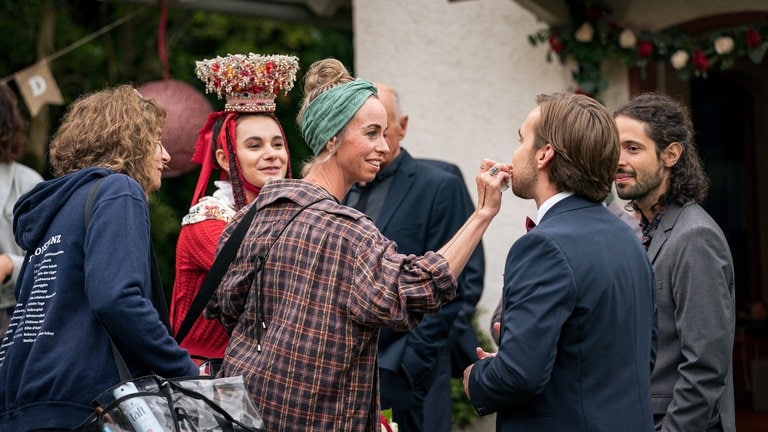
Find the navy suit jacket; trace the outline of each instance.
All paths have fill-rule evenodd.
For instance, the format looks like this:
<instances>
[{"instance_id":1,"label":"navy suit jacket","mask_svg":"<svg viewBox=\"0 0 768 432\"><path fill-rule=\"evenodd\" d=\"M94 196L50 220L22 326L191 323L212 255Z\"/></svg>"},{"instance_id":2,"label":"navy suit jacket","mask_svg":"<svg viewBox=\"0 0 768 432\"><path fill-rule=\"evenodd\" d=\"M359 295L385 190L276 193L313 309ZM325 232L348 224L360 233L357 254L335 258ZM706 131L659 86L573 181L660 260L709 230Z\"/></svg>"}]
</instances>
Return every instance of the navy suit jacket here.
<instances>
[{"instance_id":1,"label":"navy suit jacket","mask_svg":"<svg viewBox=\"0 0 768 432\"><path fill-rule=\"evenodd\" d=\"M603 431L610 432L653 431L650 397L650 376L655 354L655 288L653 271L643 248L628 225L614 216L600 203L593 203L577 196L570 196L554 205L535 228L515 242L509 252L505 266L500 344L497 356L476 362L468 379L469 396L480 415L497 412L497 431Z\"/></svg>"},{"instance_id":2,"label":"navy suit jacket","mask_svg":"<svg viewBox=\"0 0 768 432\"><path fill-rule=\"evenodd\" d=\"M462 177L446 170L446 166L434 161L428 162L415 159L403 148L401 161L398 171L394 176L380 213L374 223L386 237L396 242L399 253L421 255L428 251L435 251L445 245L464 223L474 209ZM468 308L464 301L477 303L482 291L482 277L483 259L482 248L478 247L466 269L457 280L458 286L456 298L442 307L437 315L425 317L417 327L409 332L400 332L386 328L382 330L379 340L379 367L397 372L402 367L413 382L424 381L428 387L433 378L440 352L468 327L474 332L471 326L471 315L467 318ZM467 280L473 285L468 287Z\"/></svg>"}]
</instances>

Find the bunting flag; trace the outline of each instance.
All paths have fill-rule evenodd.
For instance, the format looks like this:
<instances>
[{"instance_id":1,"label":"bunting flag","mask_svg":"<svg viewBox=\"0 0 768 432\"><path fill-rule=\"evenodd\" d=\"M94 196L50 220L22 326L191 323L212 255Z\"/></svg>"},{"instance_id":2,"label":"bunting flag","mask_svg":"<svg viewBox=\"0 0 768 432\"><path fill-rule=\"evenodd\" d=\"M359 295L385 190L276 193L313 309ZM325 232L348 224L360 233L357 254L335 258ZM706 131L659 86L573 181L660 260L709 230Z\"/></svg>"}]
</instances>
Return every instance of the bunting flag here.
<instances>
[{"instance_id":1,"label":"bunting flag","mask_svg":"<svg viewBox=\"0 0 768 432\"><path fill-rule=\"evenodd\" d=\"M15 75L14 79L29 110L32 117L36 117L42 107L46 104L62 105L64 101L60 91L51 73L47 61L41 61L34 65L23 70Z\"/></svg>"},{"instance_id":2,"label":"bunting flag","mask_svg":"<svg viewBox=\"0 0 768 432\"><path fill-rule=\"evenodd\" d=\"M149 6L144 6L90 34L62 49L40 60L34 65L12 75L19 89L32 117L36 117L45 104L63 105L64 101L60 91L47 64L92 40L150 9ZM11 75L0 79L0 83L5 83L11 80Z\"/></svg>"}]
</instances>

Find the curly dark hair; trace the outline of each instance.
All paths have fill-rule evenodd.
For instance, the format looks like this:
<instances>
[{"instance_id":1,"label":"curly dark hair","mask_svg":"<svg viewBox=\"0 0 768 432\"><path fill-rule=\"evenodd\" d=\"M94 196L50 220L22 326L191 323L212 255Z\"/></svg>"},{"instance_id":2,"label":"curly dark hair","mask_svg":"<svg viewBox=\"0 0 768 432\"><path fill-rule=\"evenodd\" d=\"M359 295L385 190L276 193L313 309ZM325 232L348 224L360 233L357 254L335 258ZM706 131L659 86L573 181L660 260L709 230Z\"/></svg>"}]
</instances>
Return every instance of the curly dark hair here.
<instances>
[{"instance_id":1,"label":"curly dark hair","mask_svg":"<svg viewBox=\"0 0 768 432\"><path fill-rule=\"evenodd\" d=\"M0 162L14 162L24 150L27 143L27 122L22 116L18 108L16 95L6 83L0 83Z\"/></svg>"},{"instance_id":2,"label":"curly dark hair","mask_svg":"<svg viewBox=\"0 0 768 432\"><path fill-rule=\"evenodd\" d=\"M679 160L672 168L666 193L661 196L657 204L661 204L672 198L681 204L693 199L697 204L706 198L710 184L709 179L703 169L702 164L695 145L693 127L689 111L685 105L667 95L650 92L635 97L617 109L614 113L614 117L624 116L643 123L648 137L655 142L657 157L669 145L676 142L680 144L683 150Z\"/></svg>"}]
</instances>

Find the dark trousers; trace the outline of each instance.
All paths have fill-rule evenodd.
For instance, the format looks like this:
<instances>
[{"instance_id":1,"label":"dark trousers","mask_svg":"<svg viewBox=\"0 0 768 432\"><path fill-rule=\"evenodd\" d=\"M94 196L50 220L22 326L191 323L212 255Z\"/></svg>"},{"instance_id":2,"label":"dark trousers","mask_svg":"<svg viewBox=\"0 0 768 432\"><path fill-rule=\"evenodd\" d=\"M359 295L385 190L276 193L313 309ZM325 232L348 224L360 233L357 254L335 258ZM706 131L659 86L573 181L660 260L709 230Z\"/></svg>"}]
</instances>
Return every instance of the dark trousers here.
<instances>
[{"instance_id":1,"label":"dark trousers","mask_svg":"<svg viewBox=\"0 0 768 432\"><path fill-rule=\"evenodd\" d=\"M423 427L423 432L451 432L452 428L452 395L451 372L451 358L450 353L446 352L441 358L437 365L437 375L426 396L423 407L424 416Z\"/></svg>"},{"instance_id":2,"label":"dark trousers","mask_svg":"<svg viewBox=\"0 0 768 432\"><path fill-rule=\"evenodd\" d=\"M407 378L402 372L397 373L384 369L380 369L381 394L381 409L392 408L392 413L393 421L397 423L399 432L421 432L424 419L423 406L427 391L422 384L416 383L415 388L411 388Z\"/></svg>"}]
</instances>

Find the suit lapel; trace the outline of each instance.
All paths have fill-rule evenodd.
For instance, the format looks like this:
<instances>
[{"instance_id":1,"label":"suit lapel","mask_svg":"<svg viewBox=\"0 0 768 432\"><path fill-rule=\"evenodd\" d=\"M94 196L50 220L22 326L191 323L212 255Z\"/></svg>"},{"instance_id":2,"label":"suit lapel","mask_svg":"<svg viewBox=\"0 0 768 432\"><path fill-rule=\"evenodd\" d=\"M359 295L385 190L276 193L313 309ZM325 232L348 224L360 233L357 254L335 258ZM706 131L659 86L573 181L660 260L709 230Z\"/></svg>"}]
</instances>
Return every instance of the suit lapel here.
<instances>
[{"instance_id":1,"label":"suit lapel","mask_svg":"<svg viewBox=\"0 0 768 432\"><path fill-rule=\"evenodd\" d=\"M667 241L667 233L673 229L679 216L684 208L694 203L690 201L682 206L676 202L671 203L662 216L659 226L654 234L648 249L647 253L651 263L653 263L665 242Z\"/></svg>"}]
</instances>

